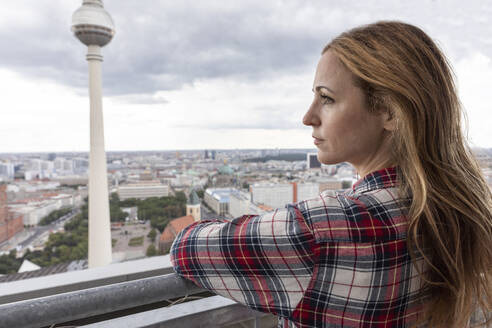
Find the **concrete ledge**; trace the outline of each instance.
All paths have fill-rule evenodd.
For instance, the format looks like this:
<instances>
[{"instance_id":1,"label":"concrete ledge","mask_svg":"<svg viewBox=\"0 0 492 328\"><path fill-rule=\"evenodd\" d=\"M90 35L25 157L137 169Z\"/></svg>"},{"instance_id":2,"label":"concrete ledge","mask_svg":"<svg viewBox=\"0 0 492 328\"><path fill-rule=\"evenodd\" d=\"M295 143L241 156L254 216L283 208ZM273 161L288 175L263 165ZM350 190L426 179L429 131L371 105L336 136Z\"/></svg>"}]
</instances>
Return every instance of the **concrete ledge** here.
<instances>
[{"instance_id":1,"label":"concrete ledge","mask_svg":"<svg viewBox=\"0 0 492 328\"><path fill-rule=\"evenodd\" d=\"M217 327L243 321L257 317L259 318L268 315L263 313L252 310L229 299L219 296L214 296L173 306L144 312L83 326L85 328L144 328L164 327L168 328L197 327Z\"/></svg>"}]
</instances>

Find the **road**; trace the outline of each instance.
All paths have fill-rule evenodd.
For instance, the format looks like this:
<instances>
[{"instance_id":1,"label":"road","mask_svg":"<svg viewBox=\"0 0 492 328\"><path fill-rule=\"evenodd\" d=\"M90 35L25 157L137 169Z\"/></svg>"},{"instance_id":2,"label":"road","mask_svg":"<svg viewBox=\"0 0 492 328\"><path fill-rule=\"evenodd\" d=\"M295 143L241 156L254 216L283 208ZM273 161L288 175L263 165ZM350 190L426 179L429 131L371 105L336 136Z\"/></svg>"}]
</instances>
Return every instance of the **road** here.
<instances>
[{"instance_id":1,"label":"road","mask_svg":"<svg viewBox=\"0 0 492 328\"><path fill-rule=\"evenodd\" d=\"M76 215L80 213L80 209L74 209L73 211L60 218L56 221L48 225L44 226L37 226L29 229L33 231L28 238L17 245L21 249L30 245L44 233L51 230L56 230L62 227L67 222L73 218Z\"/></svg>"}]
</instances>

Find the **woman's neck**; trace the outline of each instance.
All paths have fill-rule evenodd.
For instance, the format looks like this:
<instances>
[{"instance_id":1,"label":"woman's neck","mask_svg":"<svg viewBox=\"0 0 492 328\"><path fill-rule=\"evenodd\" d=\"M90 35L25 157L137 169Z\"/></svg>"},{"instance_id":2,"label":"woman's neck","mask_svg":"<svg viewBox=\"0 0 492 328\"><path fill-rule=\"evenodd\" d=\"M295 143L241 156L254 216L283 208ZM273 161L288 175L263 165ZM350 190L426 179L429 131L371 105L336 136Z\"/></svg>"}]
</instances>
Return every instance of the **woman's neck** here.
<instances>
[{"instance_id":1,"label":"woman's neck","mask_svg":"<svg viewBox=\"0 0 492 328\"><path fill-rule=\"evenodd\" d=\"M396 166L398 162L393 157L391 138L387 135L382 141L378 148L371 156L366 158L358 163L351 163L355 168L360 177L362 178L372 172L386 168Z\"/></svg>"}]
</instances>

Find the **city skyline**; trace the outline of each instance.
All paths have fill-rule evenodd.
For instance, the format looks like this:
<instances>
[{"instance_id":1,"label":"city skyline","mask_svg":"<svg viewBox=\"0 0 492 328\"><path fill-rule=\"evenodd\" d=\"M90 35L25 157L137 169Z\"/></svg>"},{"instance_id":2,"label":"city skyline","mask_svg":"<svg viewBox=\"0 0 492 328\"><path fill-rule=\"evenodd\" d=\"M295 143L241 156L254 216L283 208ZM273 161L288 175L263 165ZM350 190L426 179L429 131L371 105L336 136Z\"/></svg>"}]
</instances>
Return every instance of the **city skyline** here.
<instances>
[{"instance_id":1,"label":"city skyline","mask_svg":"<svg viewBox=\"0 0 492 328\"><path fill-rule=\"evenodd\" d=\"M456 72L460 96L469 120L469 134L475 147L492 148L492 131L487 125L492 119L490 85L492 78L492 25L486 24L492 16L492 5L473 1L464 8L458 1L420 1L409 4L388 2L369 3L316 1L307 5L300 1L263 3L259 1L228 3L213 1L205 3L153 1L151 6L143 7L137 2L106 0L104 5L112 14L118 31L110 47L104 49L103 84L106 151L160 151L214 149L313 149L311 129L302 125L301 119L311 100L311 87L317 61L323 45L343 30L382 19L397 19L418 25L431 35L444 50ZM0 39L9 45L0 53L0 84L4 92L0 134L6 141L0 149L0 153L62 152L89 151L89 126L86 64L84 47L76 42L70 31L70 15L80 4L80 0L36 1L20 0L6 3L0 15Z\"/></svg>"}]
</instances>

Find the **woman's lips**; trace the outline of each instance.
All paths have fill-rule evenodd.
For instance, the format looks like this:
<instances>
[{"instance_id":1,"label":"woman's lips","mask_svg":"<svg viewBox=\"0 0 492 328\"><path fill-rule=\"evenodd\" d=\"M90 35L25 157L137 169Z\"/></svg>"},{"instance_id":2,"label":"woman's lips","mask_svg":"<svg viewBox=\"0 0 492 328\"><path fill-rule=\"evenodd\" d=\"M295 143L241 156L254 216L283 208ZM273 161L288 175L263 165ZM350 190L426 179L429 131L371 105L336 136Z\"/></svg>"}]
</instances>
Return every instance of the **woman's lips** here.
<instances>
[{"instance_id":1,"label":"woman's lips","mask_svg":"<svg viewBox=\"0 0 492 328\"><path fill-rule=\"evenodd\" d=\"M317 145L322 143L323 141L323 139L320 139L313 136L314 140L314 144Z\"/></svg>"}]
</instances>

